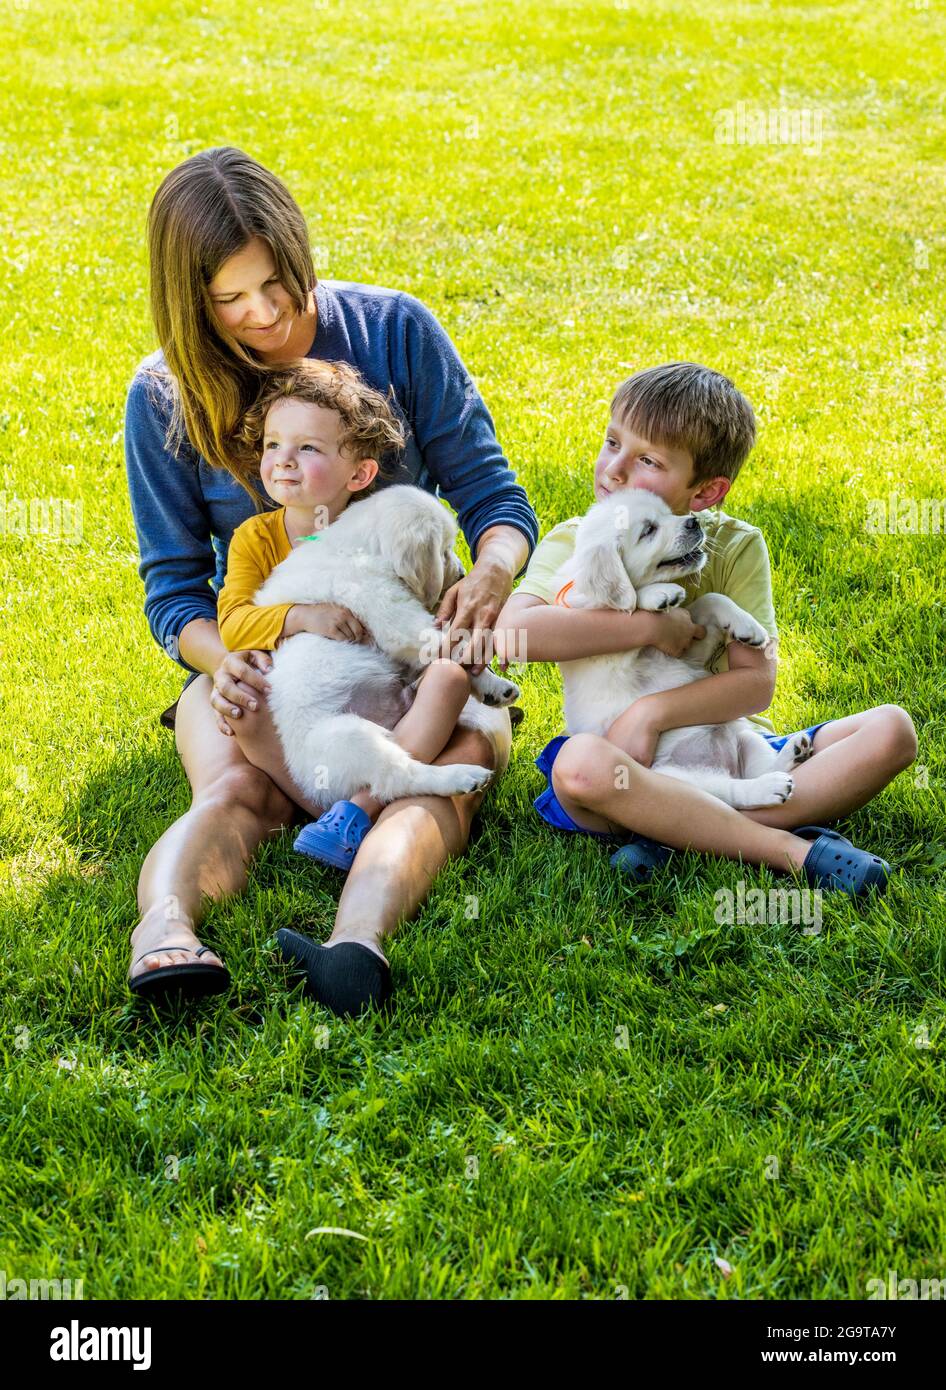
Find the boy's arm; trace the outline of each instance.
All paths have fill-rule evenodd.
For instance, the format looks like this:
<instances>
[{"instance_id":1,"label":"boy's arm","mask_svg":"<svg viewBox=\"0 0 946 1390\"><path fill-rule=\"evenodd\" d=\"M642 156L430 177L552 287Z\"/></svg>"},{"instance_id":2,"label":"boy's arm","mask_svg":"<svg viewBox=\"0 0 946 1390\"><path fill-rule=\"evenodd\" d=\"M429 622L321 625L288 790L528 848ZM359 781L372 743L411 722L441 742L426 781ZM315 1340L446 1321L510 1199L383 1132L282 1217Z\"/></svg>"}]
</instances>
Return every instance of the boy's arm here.
<instances>
[{"instance_id":1,"label":"boy's arm","mask_svg":"<svg viewBox=\"0 0 946 1390\"><path fill-rule=\"evenodd\" d=\"M516 592L507 601L497 619L493 634L495 651L501 663L537 661L565 661L624 651L636 647L656 645L666 631L665 619L670 615L638 611L630 613L604 609L571 609L548 603L535 595ZM697 633L704 631L691 623L690 627Z\"/></svg>"},{"instance_id":2,"label":"boy's arm","mask_svg":"<svg viewBox=\"0 0 946 1390\"><path fill-rule=\"evenodd\" d=\"M711 675L682 687L642 697L629 706L608 731L608 738L645 766L650 766L660 734L668 730L690 725L723 723L766 710L773 699L778 664L770 648L756 649L733 642L727 648L729 670Z\"/></svg>"},{"instance_id":3,"label":"boy's arm","mask_svg":"<svg viewBox=\"0 0 946 1390\"><path fill-rule=\"evenodd\" d=\"M230 541L225 582L218 595L217 618L221 640L228 651L256 650L273 651L283 630L287 615L294 605L290 603L259 607L251 601L266 577L258 541L240 533L244 528L238 527Z\"/></svg>"}]
</instances>

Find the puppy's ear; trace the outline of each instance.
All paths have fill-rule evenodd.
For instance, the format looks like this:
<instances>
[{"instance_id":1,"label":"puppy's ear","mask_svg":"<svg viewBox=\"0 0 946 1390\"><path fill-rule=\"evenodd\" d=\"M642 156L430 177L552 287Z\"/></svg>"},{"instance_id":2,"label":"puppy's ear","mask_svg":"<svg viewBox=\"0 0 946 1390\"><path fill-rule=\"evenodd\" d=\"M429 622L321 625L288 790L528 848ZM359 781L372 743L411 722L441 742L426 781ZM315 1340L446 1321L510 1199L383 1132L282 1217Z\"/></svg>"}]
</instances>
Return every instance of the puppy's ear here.
<instances>
[{"instance_id":1,"label":"puppy's ear","mask_svg":"<svg viewBox=\"0 0 946 1390\"><path fill-rule=\"evenodd\" d=\"M409 590L429 611L439 599L443 581L442 536L440 528L426 515L416 512L410 517L382 518L378 536L379 548L397 576Z\"/></svg>"},{"instance_id":2,"label":"puppy's ear","mask_svg":"<svg viewBox=\"0 0 946 1390\"><path fill-rule=\"evenodd\" d=\"M628 575L621 556L619 535L616 531L609 539L596 539L593 543L580 547L576 558L575 589L592 601L588 606L614 609L629 612L637 607L637 595Z\"/></svg>"},{"instance_id":3,"label":"puppy's ear","mask_svg":"<svg viewBox=\"0 0 946 1390\"><path fill-rule=\"evenodd\" d=\"M425 587L422 599L424 606L428 611L432 611L439 606L445 586L444 559L442 551L438 545L432 545L429 555L424 577Z\"/></svg>"},{"instance_id":4,"label":"puppy's ear","mask_svg":"<svg viewBox=\"0 0 946 1390\"><path fill-rule=\"evenodd\" d=\"M627 535L629 506L638 504L614 497L593 506L580 521L575 540L575 549L568 567L574 579L575 598L566 600L575 606L608 608L630 612L637 607L637 594L622 553Z\"/></svg>"},{"instance_id":5,"label":"puppy's ear","mask_svg":"<svg viewBox=\"0 0 946 1390\"><path fill-rule=\"evenodd\" d=\"M382 540L382 552L391 565L396 575L414 595L421 599L427 589L427 574L432 558L429 534L424 526L417 526L405 531L386 524Z\"/></svg>"}]
</instances>

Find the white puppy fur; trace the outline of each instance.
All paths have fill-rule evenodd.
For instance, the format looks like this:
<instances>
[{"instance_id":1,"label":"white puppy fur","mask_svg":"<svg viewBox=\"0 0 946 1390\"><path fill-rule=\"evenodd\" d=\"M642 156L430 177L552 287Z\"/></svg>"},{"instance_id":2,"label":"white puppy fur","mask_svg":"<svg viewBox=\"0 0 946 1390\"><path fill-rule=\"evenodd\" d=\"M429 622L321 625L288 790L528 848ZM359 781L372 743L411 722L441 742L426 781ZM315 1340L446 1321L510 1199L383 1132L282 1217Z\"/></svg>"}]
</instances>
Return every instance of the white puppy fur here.
<instances>
[{"instance_id":1,"label":"white puppy fur","mask_svg":"<svg viewBox=\"0 0 946 1390\"><path fill-rule=\"evenodd\" d=\"M457 723L485 733L496 755L496 770L465 764L430 766L411 757L394 740L390 730L412 704L413 690L435 648L431 613L448 587L463 576L463 568L453 551L457 524L440 502L419 487L392 486L352 503L314 540L307 540L273 570L253 598L258 605L334 603L349 608L369 630L372 643L339 641L303 632L282 642L273 654L269 703L290 773L311 802L327 807L365 787L384 803L406 796L459 794L484 787L508 762L512 734L507 706L519 697L518 687L487 668L471 680L473 692Z\"/></svg>"},{"instance_id":2,"label":"white puppy fur","mask_svg":"<svg viewBox=\"0 0 946 1390\"><path fill-rule=\"evenodd\" d=\"M660 611L683 604L686 592L675 580L698 574L706 562L705 537L696 515L676 516L660 497L645 489L625 489L594 505L579 524L574 554L556 574L556 591L571 580L575 582L563 599L570 607ZM616 718L636 699L705 678L706 665L719 645L734 641L762 649L770 639L762 625L722 594L706 594L688 606L693 622L706 627L706 637L692 643L683 659L672 658L651 647L561 663L567 732L605 734ZM813 753L809 736L801 733L777 753L746 718L721 724L688 726L661 733L651 769L698 786L738 809L774 806L788 800L794 788L790 770Z\"/></svg>"}]
</instances>

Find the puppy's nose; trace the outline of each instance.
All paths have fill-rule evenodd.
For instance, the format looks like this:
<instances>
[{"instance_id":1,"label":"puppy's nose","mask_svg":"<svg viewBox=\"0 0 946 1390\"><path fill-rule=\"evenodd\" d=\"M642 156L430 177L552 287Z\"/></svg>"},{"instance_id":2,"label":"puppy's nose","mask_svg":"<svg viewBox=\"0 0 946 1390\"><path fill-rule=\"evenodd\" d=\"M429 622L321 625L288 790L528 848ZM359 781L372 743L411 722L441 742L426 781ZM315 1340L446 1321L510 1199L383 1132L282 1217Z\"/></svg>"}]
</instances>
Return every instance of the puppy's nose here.
<instances>
[{"instance_id":1,"label":"puppy's nose","mask_svg":"<svg viewBox=\"0 0 946 1390\"><path fill-rule=\"evenodd\" d=\"M696 517L691 514L686 521L686 529L693 532L697 532L701 530L700 524Z\"/></svg>"}]
</instances>

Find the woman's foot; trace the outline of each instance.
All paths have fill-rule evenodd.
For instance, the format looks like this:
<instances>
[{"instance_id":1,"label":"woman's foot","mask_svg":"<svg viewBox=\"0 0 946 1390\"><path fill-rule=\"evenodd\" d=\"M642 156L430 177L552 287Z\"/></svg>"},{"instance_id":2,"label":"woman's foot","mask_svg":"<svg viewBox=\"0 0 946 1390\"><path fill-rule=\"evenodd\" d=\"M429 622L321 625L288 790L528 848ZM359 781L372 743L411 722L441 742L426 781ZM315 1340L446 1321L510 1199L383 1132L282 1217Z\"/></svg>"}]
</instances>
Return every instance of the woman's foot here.
<instances>
[{"instance_id":1,"label":"woman's foot","mask_svg":"<svg viewBox=\"0 0 946 1390\"><path fill-rule=\"evenodd\" d=\"M351 938L332 941L323 945L291 929L283 928L277 931L277 939L283 958L304 970L306 977L306 993L340 1017L354 1017L371 1007L384 1007L392 993L390 968L379 948L372 942Z\"/></svg>"},{"instance_id":2,"label":"woman's foot","mask_svg":"<svg viewBox=\"0 0 946 1390\"><path fill-rule=\"evenodd\" d=\"M146 974L175 965L194 965L201 943L186 919L180 916L169 916L164 905L151 908L143 916L131 936L131 967L129 973L129 983ZM212 966L227 974L222 962L209 948L203 950L199 960L202 966Z\"/></svg>"}]
</instances>

